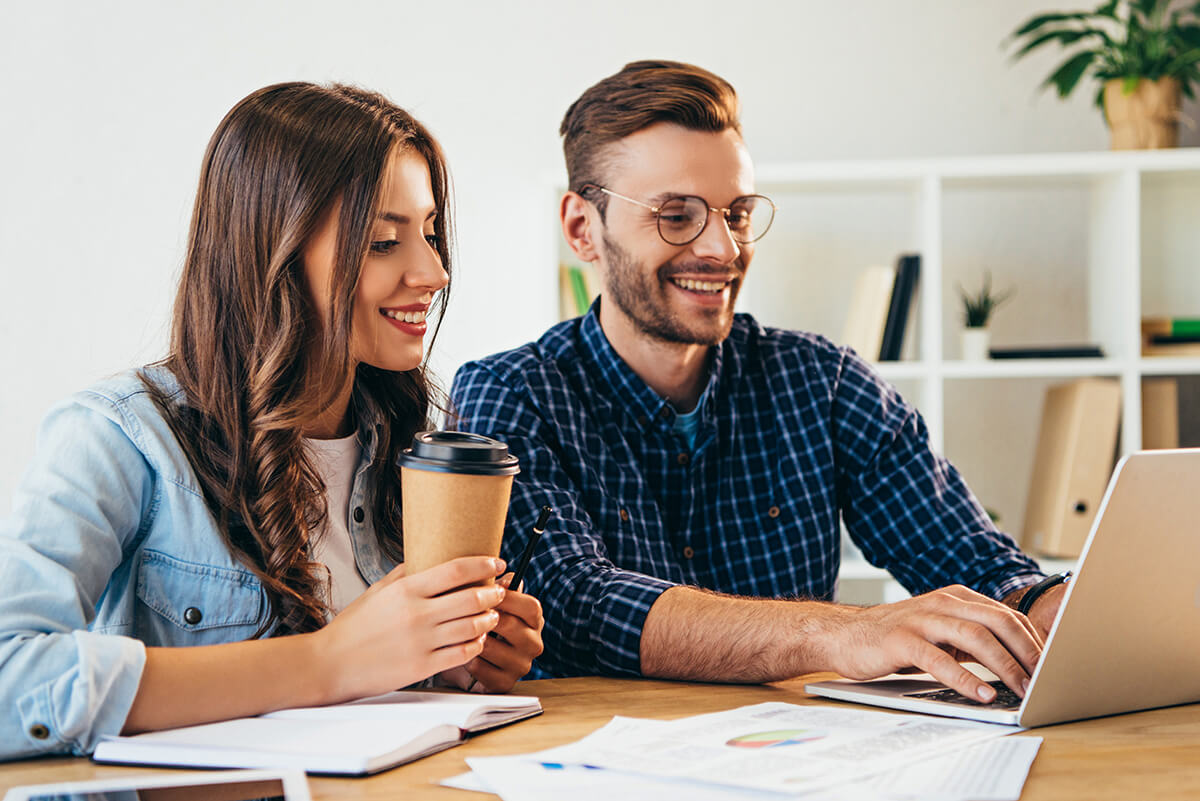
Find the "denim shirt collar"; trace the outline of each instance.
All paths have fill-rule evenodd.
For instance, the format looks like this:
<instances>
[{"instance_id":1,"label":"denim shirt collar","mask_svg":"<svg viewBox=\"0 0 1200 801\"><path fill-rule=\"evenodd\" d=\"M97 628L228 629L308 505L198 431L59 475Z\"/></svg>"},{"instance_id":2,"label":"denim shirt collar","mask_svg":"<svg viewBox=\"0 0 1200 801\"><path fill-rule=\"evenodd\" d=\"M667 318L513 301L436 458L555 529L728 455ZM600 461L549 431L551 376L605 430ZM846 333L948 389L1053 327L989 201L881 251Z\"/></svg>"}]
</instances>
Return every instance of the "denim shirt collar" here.
<instances>
[{"instance_id":1,"label":"denim shirt collar","mask_svg":"<svg viewBox=\"0 0 1200 801\"><path fill-rule=\"evenodd\" d=\"M581 350L595 384L595 389L612 407L624 409L642 430L653 426L668 429L673 427L678 413L670 402L659 395L640 378L614 349L603 330L598 319L601 298L597 298L580 323L580 337L584 346ZM709 349L708 379L699 401L701 407L699 444L704 438L704 432L716 424L716 404L722 381L724 360L723 347L717 346Z\"/></svg>"}]
</instances>

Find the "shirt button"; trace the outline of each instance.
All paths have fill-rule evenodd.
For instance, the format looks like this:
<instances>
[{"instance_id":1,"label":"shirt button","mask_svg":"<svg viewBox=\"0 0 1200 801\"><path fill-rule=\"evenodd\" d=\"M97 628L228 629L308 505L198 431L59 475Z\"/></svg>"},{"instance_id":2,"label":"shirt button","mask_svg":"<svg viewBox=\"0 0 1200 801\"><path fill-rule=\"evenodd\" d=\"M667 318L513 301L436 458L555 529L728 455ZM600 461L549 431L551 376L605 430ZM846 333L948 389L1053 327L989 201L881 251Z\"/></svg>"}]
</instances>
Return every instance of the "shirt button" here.
<instances>
[{"instance_id":1,"label":"shirt button","mask_svg":"<svg viewBox=\"0 0 1200 801\"><path fill-rule=\"evenodd\" d=\"M188 607L185 611L183 616L186 623L190 625L195 625L202 621L202 611L195 607Z\"/></svg>"},{"instance_id":2,"label":"shirt button","mask_svg":"<svg viewBox=\"0 0 1200 801\"><path fill-rule=\"evenodd\" d=\"M625 522L629 521L630 515L626 509L621 509L619 512L620 519Z\"/></svg>"},{"instance_id":3,"label":"shirt button","mask_svg":"<svg viewBox=\"0 0 1200 801\"><path fill-rule=\"evenodd\" d=\"M665 420L669 419L670 415L670 410L664 406L660 411L659 415L660 419Z\"/></svg>"},{"instance_id":4,"label":"shirt button","mask_svg":"<svg viewBox=\"0 0 1200 801\"><path fill-rule=\"evenodd\" d=\"M32 725L29 730L30 736L38 740L44 740L49 738L50 732L47 726L43 724L38 723Z\"/></svg>"},{"instance_id":5,"label":"shirt button","mask_svg":"<svg viewBox=\"0 0 1200 801\"><path fill-rule=\"evenodd\" d=\"M694 549L690 546L685 546L683 549L682 554L685 559L692 559L695 555Z\"/></svg>"},{"instance_id":6,"label":"shirt button","mask_svg":"<svg viewBox=\"0 0 1200 801\"><path fill-rule=\"evenodd\" d=\"M768 516L771 518L777 518L781 515L781 511L778 506L771 506L767 511Z\"/></svg>"},{"instance_id":7,"label":"shirt button","mask_svg":"<svg viewBox=\"0 0 1200 801\"><path fill-rule=\"evenodd\" d=\"M679 453L677 456L677 461L679 465L687 465L690 460L690 456L686 453Z\"/></svg>"},{"instance_id":8,"label":"shirt button","mask_svg":"<svg viewBox=\"0 0 1200 801\"><path fill-rule=\"evenodd\" d=\"M354 508L353 514L353 518L356 523L362 523L365 518L365 513L362 507L361 506Z\"/></svg>"}]
</instances>

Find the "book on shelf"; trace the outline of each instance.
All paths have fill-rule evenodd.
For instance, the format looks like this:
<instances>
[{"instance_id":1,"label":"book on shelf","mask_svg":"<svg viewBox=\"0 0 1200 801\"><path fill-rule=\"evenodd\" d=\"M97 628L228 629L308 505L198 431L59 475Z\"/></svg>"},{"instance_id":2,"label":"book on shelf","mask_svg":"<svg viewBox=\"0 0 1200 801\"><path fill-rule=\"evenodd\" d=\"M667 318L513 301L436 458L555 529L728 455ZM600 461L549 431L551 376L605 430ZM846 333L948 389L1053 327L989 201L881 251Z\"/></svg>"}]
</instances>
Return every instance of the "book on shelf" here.
<instances>
[{"instance_id":1,"label":"book on shelf","mask_svg":"<svg viewBox=\"0 0 1200 801\"><path fill-rule=\"evenodd\" d=\"M1068 344L1066 345L1031 345L1011 347L994 347L989 349L989 356L994 359L1031 359L1054 358L1102 358L1105 354L1100 346L1092 344Z\"/></svg>"},{"instance_id":2,"label":"book on shelf","mask_svg":"<svg viewBox=\"0 0 1200 801\"><path fill-rule=\"evenodd\" d=\"M560 318L566 320L585 314L598 293L598 286L590 266L560 264L559 273L559 304Z\"/></svg>"},{"instance_id":3,"label":"book on shelf","mask_svg":"<svg viewBox=\"0 0 1200 801\"><path fill-rule=\"evenodd\" d=\"M855 350L862 358L874 361L880 356L897 269L891 266L875 265L866 268L856 279L852 292L850 304L841 339L842 344Z\"/></svg>"},{"instance_id":4,"label":"book on shelf","mask_svg":"<svg viewBox=\"0 0 1200 801\"><path fill-rule=\"evenodd\" d=\"M92 757L96 762L202 768L292 768L320 774L363 775L375 773L460 744L468 735L511 723L542 713L537 697L399 691L339 705L281 710L264 715L126 736L108 736L98 744Z\"/></svg>"},{"instance_id":5,"label":"book on shelf","mask_svg":"<svg viewBox=\"0 0 1200 801\"><path fill-rule=\"evenodd\" d=\"M1144 317L1141 322L1142 356L1161 356L1190 357L1200 356L1200 318Z\"/></svg>"},{"instance_id":6,"label":"book on shelf","mask_svg":"<svg viewBox=\"0 0 1200 801\"><path fill-rule=\"evenodd\" d=\"M906 334L915 316L912 311L915 301L920 269L920 256L916 254L904 254L898 259L879 353L879 361L900 361Z\"/></svg>"},{"instance_id":7,"label":"book on shelf","mask_svg":"<svg viewBox=\"0 0 1200 801\"><path fill-rule=\"evenodd\" d=\"M1200 375L1148 377L1142 379L1142 449L1200 448Z\"/></svg>"},{"instance_id":8,"label":"book on shelf","mask_svg":"<svg viewBox=\"0 0 1200 801\"><path fill-rule=\"evenodd\" d=\"M1195 337L1200 338L1200 317L1192 318L1178 318L1155 316L1142 318L1141 327L1142 333L1147 336L1184 337Z\"/></svg>"},{"instance_id":9,"label":"book on shelf","mask_svg":"<svg viewBox=\"0 0 1200 801\"><path fill-rule=\"evenodd\" d=\"M1021 544L1029 551L1052 557L1073 558L1079 555L1115 464L1120 415L1121 389L1117 379L1085 378L1051 386L1045 394L1026 506Z\"/></svg>"},{"instance_id":10,"label":"book on shelf","mask_svg":"<svg viewBox=\"0 0 1200 801\"><path fill-rule=\"evenodd\" d=\"M1147 450L1158 449L1171 449L1179 447L1179 427L1178 380L1172 377L1142 378L1141 392L1142 396L1142 448Z\"/></svg>"}]
</instances>

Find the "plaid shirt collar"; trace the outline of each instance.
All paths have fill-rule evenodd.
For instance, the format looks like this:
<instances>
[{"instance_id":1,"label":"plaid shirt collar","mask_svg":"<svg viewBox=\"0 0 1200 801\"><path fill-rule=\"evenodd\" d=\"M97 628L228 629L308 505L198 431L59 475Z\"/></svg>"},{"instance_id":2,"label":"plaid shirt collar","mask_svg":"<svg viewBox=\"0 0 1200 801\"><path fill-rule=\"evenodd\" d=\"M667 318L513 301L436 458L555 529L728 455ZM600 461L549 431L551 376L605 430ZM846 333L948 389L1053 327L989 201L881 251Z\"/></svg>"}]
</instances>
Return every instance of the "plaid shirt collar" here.
<instances>
[{"instance_id":1,"label":"plaid shirt collar","mask_svg":"<svg viewBox=\"0 0 1200 801\"><path fill-rule=\"evenodd\" d=\"M672 427L678 414L671 403L660 396L637 375L612 346L602 328L598 317L601 299L597 298L581 323L579 331L582 344L579 351L593 381L593 388L609 406L624 409L640 428L645 429L651 426ZM716 402L724 377L725 347L717 346L709 349L709 377L701 397L700 431L704 431L716 424Z\"/></svg>"}]
</instances>

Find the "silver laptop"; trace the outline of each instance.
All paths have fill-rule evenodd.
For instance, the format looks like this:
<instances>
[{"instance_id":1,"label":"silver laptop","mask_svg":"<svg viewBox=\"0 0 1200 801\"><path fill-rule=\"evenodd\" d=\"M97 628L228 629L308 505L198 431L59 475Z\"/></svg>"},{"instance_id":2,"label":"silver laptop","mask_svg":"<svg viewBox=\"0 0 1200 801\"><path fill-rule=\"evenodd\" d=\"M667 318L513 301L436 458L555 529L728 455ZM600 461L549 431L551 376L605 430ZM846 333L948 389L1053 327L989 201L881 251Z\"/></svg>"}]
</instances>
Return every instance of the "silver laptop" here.
<instances>
[{"instance_id":1,"label":"silver laptop","mask_svg":"<svg viewBox=\"0 0 1200 801\"><path fill-rule=\"evenodd\" d=\"M1200 701L1200 449L1143 451L1123 457L1115 469L1025 697L1004 706L1001 692L991 706L962 696L926 675L896 675L865 682L839 680L810 683L805 690L819 696L904 710L1029 727ZM981 677L995 679L989 672L977 669Z\"/></svg>"}]
</instances>

